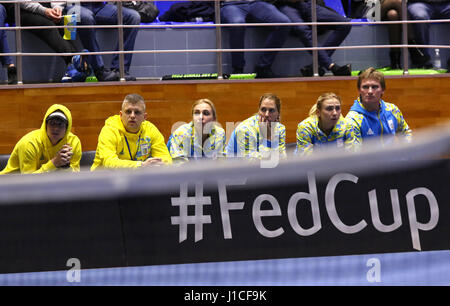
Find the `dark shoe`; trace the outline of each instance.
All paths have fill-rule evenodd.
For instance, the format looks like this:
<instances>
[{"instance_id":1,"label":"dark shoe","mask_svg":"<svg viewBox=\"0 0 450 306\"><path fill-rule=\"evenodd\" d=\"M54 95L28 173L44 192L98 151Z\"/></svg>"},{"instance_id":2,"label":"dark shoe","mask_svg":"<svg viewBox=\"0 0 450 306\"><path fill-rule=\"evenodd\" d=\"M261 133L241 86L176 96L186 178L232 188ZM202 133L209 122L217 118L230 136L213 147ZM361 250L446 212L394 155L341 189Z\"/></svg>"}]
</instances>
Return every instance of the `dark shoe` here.
<instances>
[{"instance_id":1,"label":"dark shoe","mask_svg":"<svg viewBox=\"0 0 450 306\"><path fill-rule=\"evenodd\" d=\"M300 69L300 72L302 76L308 77L312 77L313 75L313 67L312 65L308 65ZM319 67L318 72L319 76L323 76L325 73L325 69L323 67Z\"/></svg>"},{"instance_id":2,"label":"dark shoe","mask_svg":"<svg viewBox=\"0 0 450 306\"><path fill-rule=\"evenodd\" d=\"M351 76L351 72L352 72L351 68L351 64L347 64L343 66L340 66L336 64L331 68L333 75L338 76Z\"/></svg>"},{"instance_id":3,"label":"dark shoe","mask_svg":"<svg viewBox=\"0 0 450 306\"><path fill-rule=\"evenodd\" d=\"M273 71L271 70L270 66L256 66L255 69L256 74L256 78L277 78L280 76L275 75Z\"/></svg>"},{"instance_id":4,"label":"dark shoe","mask_svg":"<svg viewBox=\"0 0 450 306\"><path fill-rule=\"evenodd\" d=\"M306 66L305 66L301 68L300 67L300 72L302 76L307 77L311 77L313 76L313 72L312 65L308 65Z\"/></svg>"},{"instance_id":5,"label":"dark shoe","mask_svg":"<svg viewBox=\"0 0 450 306\"><path fill-rule=\"evenodd\" d=\"M71 59L67 66L66 71L64 75L60 81L64 83L69 82L84 82L87 76L91 75L91 68L88 62L88 57L85 55L74 55ZM84 49L83 52L88 52L88 50Z\"/></svg>"},{"instance_id":6,"label":"dark shoe","mask_svg":"<svg viewBox=\"0 0 450 306\"><path fill-rule=\"evenodd\" d=\"M434 68L432 62L431 64L431 59L429 56L425 56L418 61L416 60L415 64L413 61L413 68L424 69L432 69Z\"/></svg>"},{"instance_id":7,"label":"dark shoe","mask_svg":"<svg viewBox=\"0 0 450 306\"><path fill-rule=\"evenodd\" d=\"M124 76L125 80L128 81L136 81L136 77L132 76L131 76L127 71Z\"/></svg>"},{"instance_id":8,"label":"dark shoe","mask_svg":"<svg viewBox=\"0 0 450 306\"><path fill-rule=\"evenodd\" d=\"M394 70L397 69L401 69L400 61L401 55L402 54L398 51L390 51L389 55L390 57L390 68Z\"/></svg>"},{"instance_id":9,"label":"dark shoe","mask_svg":"<svg viewBox=\"0 0 450 306\"><path fill-rule=\"evenodd\" d=\"M415 68L424 68L432 66L430 62L431 62L431 58L427 55L422 52L423 51L418 48L414 47L415 48L408 48L408 50L410 54L412 65ZM413 40L409 41L408 40L408 44L418 44Z\"/></svg>"},{"instance_id":10,"label":"dark shoe","mask_svg":"<svg viewBox=\"0 0 450 306\"><path fill-rule=\"evenodd\" d=\"M422 67L425 69L439 69L435 67L434 66L430 61L429 61L425 63L424 63Z\"/></svg>"},{"instance_id":11,"label":"dark shoe","mask_svg":"<svg viewBox=\"0 0 450 306\"><path fill-rule=\"evenodd\" d=\"M125 71L124 76L125 81L136 81L136 78L135 77L130 75L128 71ZM119 69L113 69L113 70L119 77L119 81L120 79L120 73Z\"/></svg>"},{"instance_id":12,"label":"dark shoe","mask_svg":"<svg viewBox=\"0 0 450 306\"><path fill-rule=\"evenodd\" d=\"M113 70L107 69L103 67L95 71L95 75L97 78L99 82L118 81L120 80L120 77L118 73Z\"/></svg>"},{"instance_id":13,"label":"dark shoe","mask_svg":"<svg viewBox=\"0 0 450 306\"><path fill-rule=\"evenodd\" d=\"M17 70L15 66L11 66L7 68L8 84L17 84Z\"/></svg>"},{"instance_id":14,"label":"dark shoe","mask_svg":"<svg viewBox=\"0 0 450 306\"><path fill-rule=\"evenodd\" d=\"M65 83L72 82L72 76L78 73L78 71L74 68L73 64L69 63L67 67L64 75L61 80L61 82Z\"/></svg>"}]
</instances>

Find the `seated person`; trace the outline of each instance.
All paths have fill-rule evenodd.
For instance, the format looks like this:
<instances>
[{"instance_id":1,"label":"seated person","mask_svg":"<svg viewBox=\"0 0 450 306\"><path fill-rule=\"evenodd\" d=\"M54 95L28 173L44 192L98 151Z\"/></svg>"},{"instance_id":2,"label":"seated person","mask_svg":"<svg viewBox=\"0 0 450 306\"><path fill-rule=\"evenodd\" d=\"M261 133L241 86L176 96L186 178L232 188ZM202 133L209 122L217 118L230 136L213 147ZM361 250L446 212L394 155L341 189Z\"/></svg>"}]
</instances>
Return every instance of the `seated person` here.
<instances>
[{"instance_id":1,"label":"seated person","mask_svg":"<svg viewBox=\"0 0 450 306\"><path fill-rule=\"evenodd\" d=\"M77 2L53 1L52 6L61 10L66 14L70 14L74 13L80 15L78 25L118 25L116 4L104 2L82 2L80 6ZM98 81L117 81L120 79L119 72L119 55L114 53L111 64L111 69L105 67L102 54L89 56L89 62L93 69ZM84 47L91 52L100 52L101 50L96 37L97 28L78 28L77 32ZM133 51L139 28L137 27L123 28L124 51ZM130 8L122 7L123 21L123 25L140 25L140 16L138 12ZM131 52L124 55L125 81L136 81L135 77L131 76L129 72L133 55Z\"/></svg>"},{"instance_id":2,"label":"seated person","mask_svg":"<svg viewBox=\"0 0 450 306\"><path fill-rule=\"evenodd\" d=\"M291 22L299 23L312 21L311 14L311 0L297 1L295 2L287 0L278 0L277 5L278 9L289 18ZM351 65L349 64L342 66L337 65L331 58L335 50L333 49L318 50L319 75L325 75L325 69L330 71L337 76L351 76ZM328 47L339 46L345 40L351 29L351 24L347 25L319 26L318 31L325 28L331 32L324 43L320 47ZM316 5L317 19L318 22L349 22L351 19L344 17L333 10L325 6L324 2L319 0ZM311 26L305 25L292 27L294 34L298 36L305 47L312 47L312 31ZM313 69L311 64L300 69L302 76L313 76Z\"/></svg>"},{"instance_id":3,"label":"seated person","mask_svg":"<svg viewBox=\"0 0 450 306\"><path fill-rule=\"evenodd\" d=\"M171 135L168 145L169 151L174 162L182 163L190 159L207 158L215 159L223 156L226 140L225 131L217 123L217 118L215 106L209 99L198 99L192 106L192 121L177 128Z\"/></svg>"},{"instance_id":4,"label":"seated person","mask_svg":"<svg viewBox=\"0 0 450 306\"><path fill-rule=\"evenodd\" d=\"M347 150L356 151L359 146L360 142L355 136L352 127L348 125L341 113L341 98L334 93L323 93L317 100L316 104L314 104L309 113L309 117L298 124L297 131L297 145L296 154L303 155L309 155L314 151L324 148L328 148L332 147L343 148Z\"/></svg>"},{"instance_id":5,"label":"seated person","mask_svg":"<svg viewBox=\"0 0 450 306\"><path fill-rule=\"evenodd\" d=\"M406 142L412 141L412 132L398 107L391 103L385 102L382 98L386 88L384 74L371 67L361 72L358 78L357 85L359 93L359 97L354 103L347 115L346 119L353 128L356 137L364 144L363 140L372 139L376 139L384 146L392 143L396 136L400 136Z\"/></svg>"},{"instance_id":6,"label":"seated person","mask_svg":"<svg viewBox=\"0 0 450 306\"><path fill-rule=\"evenodd\" d=\"M54 104L47 110L42 123L41 128L30 132L21 138L14 148L9 159L6 167L0 173L0 174L19 173L41 173L64 169L68 171L79 171L82 153L81 144L79 138L71 132L72 124L71 112L64 105Z\"/></svg>"},{"instance_id":7,"label":"seated person","mask_svg":"<svg viewBox=\"0 0 450 306\"><path fill-rule=\"evenodd\" d=\"M0 56L0 60L3 66L7 68L8 84L17 84L17 70L12 60L11 56ZM10 51L7 39L6 30L0 30L0 53L10 53ZM5 7L0 3L0 25L1 27L5 26L5 21L7 18L7 12Z\"/></svg>"},{"instance_id":8,"label":"seated person","mask_svg":"<svg viewBox=\"0 0 450 306\"><path fill-rule=\"evenodd\" d=\"M281 101L275 94L267 93L260 97L258 113L243 121L237 126L229 140L226 151L227 157L242 157L246 159L261 159L266 158L274 151L278 152L282 158L286 157L286 149L285 140L286 134L284 125L280 123Z\"/></svg>"},{"instance_id":9,"label":"seated person","mask_svg":"<svg viewBox=\"0 0 450 306\"><path fill-rule=\"evenodd\" d=\"M223 23L245 23L249 20L260 23L288 23L291 21L272 4L261 0L226 0L221 3L221 19ZM289 26L273 26L271 27L264 27L269 31L265 43L264 48L281 48L283 45L289 33ZM275 59L277 52L262 52L256 65L255 70L257 78L271 78L276 77L271 69L271 67ZM229 27L230 48L235 49L244 49L245 35L245 27ZM233 70L232 73L243 73L245 66L244 52L232 52L231 57Z\"/></svg>"},{"instance_id":10,"label":"seated person","mask_svg":"<svg viewBox=\"0 0 450 306\"><path fill-rule=\"evenodd\" d=\"M29 1L26 0L20 4L21 11L20 14L20 19L21 25L25 27L30 26L49 26L64 25L62 11L59 7L50 8L50 3L42 3ZM73 41L63 39L63 29L51 28L53 29L33 29L27 30L34 34L44 41L47 45L57 53L74 53L80 51L74 43ZM8 16L14 16L14 4L8 4ZM71 62L72 56L62 56L62 58L65 62L67 67Z\"/></svg>"},{"instance_id":11,"label":"seated person","mask_svg":"<svg viewBox=\"0 0 450 306\"><path fill-rule=\"evenodd\" d=\"M129 94L124 99L121 110L118 115L114 115L105 120L105 124L100 133L94 161L91 167L91 171L101 168L134 168L150 166L158 166L172 163L172 159L166 146L163 136L154 124L146 120L147 116L145 102L142 96L135 94Z\"/></svg>"}]
</instances>

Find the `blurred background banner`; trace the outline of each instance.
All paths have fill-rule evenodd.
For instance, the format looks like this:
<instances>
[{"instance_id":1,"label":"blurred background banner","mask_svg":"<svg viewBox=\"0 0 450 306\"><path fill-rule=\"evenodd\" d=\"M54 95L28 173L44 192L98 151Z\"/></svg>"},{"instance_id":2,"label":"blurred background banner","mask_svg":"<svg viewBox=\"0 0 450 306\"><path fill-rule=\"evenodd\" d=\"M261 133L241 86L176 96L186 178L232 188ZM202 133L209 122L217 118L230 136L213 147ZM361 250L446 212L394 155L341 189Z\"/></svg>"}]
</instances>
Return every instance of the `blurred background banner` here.
<instances>
[{"instance_id":1,"label":"blurred background banner","mask_svg":"<svg viewBox=\"0 0 450 306\"><path fill-rule=\"evenodd\" d=\"M196 163L182 167L155 168L150 170L81 172L76 174L20 175L0 178L0 249L0 273L14 273L56 271L67 272L76 262L83 269L139 267L153 271L165 268L144 268L156 265L169 265L180 267L195 263L200 267L210 267L206 263L217 263L219 270L230 261L241 267L239 262L252 261L257 266L266 260L277 265L281 262L297 263L322 262L322 257L329 257L340 263L340 255L352 259L357 255L400 253L429 253L433 251L450 250L450 222L449 189L450 159L431 157L448 153L448 136L445 129L441 129L438 137L417 137L414 143L370 150L355 154L327 151L310 158L291 158L281 161L273 168L262 168L260 162L217 161ZM374 260L369 266L377 267ZM2 282L9 283L6 275ZM115 271L137 271L120 269Z\"/></svg>"}]
</instances>

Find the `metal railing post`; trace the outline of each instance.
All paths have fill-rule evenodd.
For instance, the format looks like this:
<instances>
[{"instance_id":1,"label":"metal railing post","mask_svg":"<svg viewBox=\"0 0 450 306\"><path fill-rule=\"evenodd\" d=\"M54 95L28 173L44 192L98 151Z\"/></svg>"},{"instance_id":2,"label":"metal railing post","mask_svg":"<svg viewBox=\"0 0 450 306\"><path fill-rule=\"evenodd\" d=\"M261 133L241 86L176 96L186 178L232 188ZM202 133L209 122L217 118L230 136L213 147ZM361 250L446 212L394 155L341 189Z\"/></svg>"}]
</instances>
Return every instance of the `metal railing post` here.
<instances>
[{"instance_id":1,"label":"metal railing post","mask_svg":"<svg viewBox=\"0 0 450 306\"><path fill-rule=\"evenodd\" d=\"M404 76L409 74L408 67L409 69L408 53L408 49L407 47L403 47L402 49L403 67L403 72ZM403 45L407 45L408 43L408 24L406 23L402 23L402 43ZM406 21L407 19L407 0L403 0L402 3L402 21Z\"/></svg>"},{"instance_id":2,"label":"metal railing post","mask_svg":"<svg viewBox=\"0 0 450 306\"><path fill-rule=\"evenodd\" d=\"M122 53L124 50L124 41L123 26L122 28L123 22L123 16L122 3L121 1L117 1L117 7L118 13L117 11L118 25L119 25L118 30L118 35L119 55L119 67L120 81L122 82L126 81L124 77L124 54Z\"/></svg>"},{"instance_id":3,"label":"metal railing post","mask_svg":"<svg viewBox=\"0 0 450 306\"><path fill-rule=\"evenodd\" d=\"M20 3L16 3L14 4L15 12L14 10L15 16L15 23L16 27L15 32L15 37L16 53L19 53L18 54L16 58L17 80L17 84L19 85L23 85L23 73L22 54L21 56L22 50L22 41L21 32L20 25L21 27L20 10Z\"/></svg>"},{"instance_id":4,"label":"metal railing post","mask_svg":"<svg viewBox=\"0 0 450 306\"><path fill-rule=\"evenodd\" d=\"M220 24L221 24L220 11L220 0L216 0L215 3L215 21L216 25L220 25L215 27L216 37L216 48L219 50L223 49L222 48L222 31ZM216 53L216 62L218 74L218 78L222 80L223 72L223 66L222 68L223 60L223 55L221 51L217 52Z\"/></svg>"},{"instance_id":5,"label":"metal railing post","mask_svg":"<svg viewBox=\"0 0 450 306\"><path fill-rule=\"evenodd\" d=\"M312 51L313 67L313 75L317 77L318 75L319 77L318 70L319 70L318 63L318 52L316 49ZM317 22L317 19L316 0L312 0L311 3L311 17L313 24ZM317 30L317 26L318 25L314 24L312 26L312 45L315 49L318 45Z\"/></svg>"}]
</instances>

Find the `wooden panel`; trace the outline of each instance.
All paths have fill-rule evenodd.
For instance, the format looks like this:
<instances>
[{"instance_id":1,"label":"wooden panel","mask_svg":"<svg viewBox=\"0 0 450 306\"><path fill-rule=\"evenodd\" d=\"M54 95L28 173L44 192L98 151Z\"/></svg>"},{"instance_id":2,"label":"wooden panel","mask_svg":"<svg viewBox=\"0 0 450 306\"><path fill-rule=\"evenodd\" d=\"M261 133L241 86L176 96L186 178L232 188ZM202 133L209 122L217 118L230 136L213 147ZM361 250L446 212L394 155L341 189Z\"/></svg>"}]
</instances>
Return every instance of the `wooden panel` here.
<instances>
[{"instance_id":1,"label":"wooden panel","mask_svg":"<svg viewBox=\"0 0 450 306\"><path fill-rule=\"evenodd\" d=\"M209 98L216 104L219 121L223 127L234 125L256 112L259 98L263 93L270 92L276 93L282 100L282 122L287 126L287 142L294 142L297 123L306 118L310 108L321 93L333 91L343 98L343 113L346 114L357 96L356 77L335 78L330 76L321 78L296 78L271 81L262 80L248 81L241 80L207 81L194 82L166 81L139 82L127 83L48 85L0 86L0 134L0 154L9 154L18 140L29 131L40 127L45 112L49 106L55 103L64 104L71 110L73 118L73 131L81 138L83 150L95 150L99 133L107 117L118 113L124 96L129 93L140 93L146 100L149 119L156 125L167 139L171 132L173 125L181 121L186 122L190 121L190 110L193 101L200 98ZM450 120L450 75L440 75L438 76L421 76L387 77L387 89L384 99L398 105L412 129L418 129L445 122Z\"/></svg>"}]
</instances>

